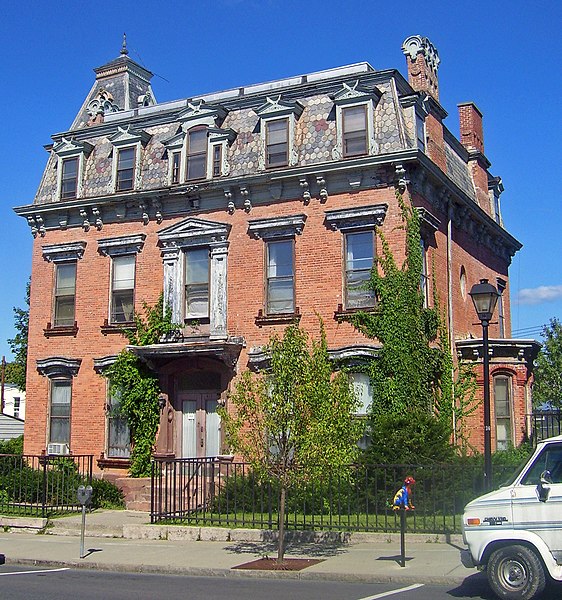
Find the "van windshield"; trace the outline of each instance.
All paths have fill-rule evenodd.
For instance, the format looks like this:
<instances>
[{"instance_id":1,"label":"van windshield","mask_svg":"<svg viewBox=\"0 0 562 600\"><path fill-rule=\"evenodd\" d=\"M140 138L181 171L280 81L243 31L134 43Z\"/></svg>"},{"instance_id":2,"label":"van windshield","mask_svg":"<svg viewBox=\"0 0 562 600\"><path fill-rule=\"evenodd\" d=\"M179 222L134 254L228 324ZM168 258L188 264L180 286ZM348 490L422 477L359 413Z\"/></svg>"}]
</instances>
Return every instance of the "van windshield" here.
<instances>
[{"instance_id":1,"label":"van windshield","mask_svg":"<svg viewBox=\"0 0 562 600\"><path fill-rule=\"evenodd\" d=\"M536 458L531 467L525 475L521 482L522 485L538 485L540 482L540 476L545 471L549 471L553 483L562 483L562 443L548 444Z\"/></svg>"},{"instance_id":2,"label":"van windshield","mask_svg":"<svg viewBox=\"0 0 562 600\"><path fill-rule=\"evenodd\" d=\"M512 485L518 477L525 466L528 464L529 458L524 458L514 471L510 477L502 483L501 483L499 487L508 487Z\"/></svg>"}]
</instances>

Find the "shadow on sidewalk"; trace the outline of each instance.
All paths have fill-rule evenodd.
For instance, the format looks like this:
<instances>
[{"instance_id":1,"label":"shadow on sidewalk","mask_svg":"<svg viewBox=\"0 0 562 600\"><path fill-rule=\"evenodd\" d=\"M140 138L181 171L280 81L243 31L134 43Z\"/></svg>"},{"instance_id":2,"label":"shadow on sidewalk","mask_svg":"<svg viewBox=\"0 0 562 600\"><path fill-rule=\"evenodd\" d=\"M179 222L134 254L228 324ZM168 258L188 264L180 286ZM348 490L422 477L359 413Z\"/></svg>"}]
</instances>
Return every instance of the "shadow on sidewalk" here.
<instances>
[{"instance_id":1,"label":"shadow on sidewalk","mask_svg":"<svg viewBox=\"0 0 562 600\"><path fill-rule=\"evenodd\" d=\"M314 557L331 557L346 553L345 544L341 543L323 543L303 542L292 540L287 540L285 547L286 554L303 555ZM235 554L267 555L277 553L277 541L273 539L260 542L240 542L232 544L225 548L226 551Z\"/></svg>"}]
</instances>

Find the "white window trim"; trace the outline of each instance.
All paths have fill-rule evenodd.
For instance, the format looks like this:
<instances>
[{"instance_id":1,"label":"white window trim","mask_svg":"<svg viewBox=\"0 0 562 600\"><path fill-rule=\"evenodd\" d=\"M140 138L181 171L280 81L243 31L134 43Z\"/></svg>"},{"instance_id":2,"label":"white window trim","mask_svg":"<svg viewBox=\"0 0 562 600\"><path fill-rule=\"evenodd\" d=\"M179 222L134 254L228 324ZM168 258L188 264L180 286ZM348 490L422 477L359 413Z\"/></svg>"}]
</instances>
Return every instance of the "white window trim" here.
<instances>
[{"instance_id":1,"label":"white window trim","mask_svg":"<svg viewBox=\"0 0 562 600\"><path fill-rule=\"evenodd\" d=\"M497 426L498 418L496 411L495 384L496 379L502 378L507 380L508 405L509 417L509 425L510 429L509 434L508 444L515 445L515 423L514 388L514 375L508 372L500 372L493 373L492 381L493 397L493 408L494 422L495 438L496 452L498 449ZM501 417L500 418L505 419L505 417Z\"/></svg>"},{"instance_id":2,"label":"white window trim","mask_svg":"<svg viewBox=\"0 0 562 600\"><path fill-rule=\"evenodd\" d=\"M63 138L59 143L54 145L53 151L57 158L57 198L60 200L73 200L83 197L83 179L85 164L85 158L90 154L94 146L87 142L78 142L71 139ZM77 173L76 196L72 198L62 198L62 184L63 164L65 160L78 158Z\"/></svg>"},{"instance_id":3,"label":"white window trim","mask_svg":"<svg viewBox=\"0 0 562 600\"><path fill-rule=\"evenodd\" d=\"M148 142L151 137L151 135L142 130L138 131L133 129L130 126L125 129L119 127L117 132L108 138L113 147L112 173L111 190L114 193L128 193L140 189L141 185L141 171L142 149ZM133 187L129 190L117 190L117 176L119 151L133 147L135 151L135 159L133 179Z\"/></svg>"},{"instance_id":4,"label":"white window trim","mask_svg":"<svg viewBox=\"0 0 562 600\"><path fill-rule=\"evenodd\" d=\"M168 152L168 170L167 177L169 186L207 180L216 179L230 174L230 165L228 159L228 148L236 136L236 132L231 129L221 129L214 126L214 120L209 117L190 120L183 124L181 132L163 143ZM200 180L187 180L187 148L189 133L191 130L198 127L207 127L207 150L206 171L205 178ZM221 147L221 173L217 176L213 176L213 148L218 145ZM178 182L172 183L173 167L173 163L172 156L178 152L180 155L180 169Z\"/></svg>"},{"instance_id":5,"label":"white window trim","mask_svg":"<svg viewBox=\"0 0 562 600\"><path fill-rule=\"evenodd\" d=\"M336 144L332 153L334 159L350 159L359 158L362 156L371 156L377 154L377 147L374 128L374 105L372 100L367 101L353 102L342 104L336 104ZM343 147L343 110L348 108L359 107L357 106L366 107L366 121L367 151L365 155L344 156Z\"/></svg>"},{"instance_id":6,"label":"white window trim","mask_svg":"<svg viewBox=\"0 0 562 600\"><path fill-rule=\"evenodd\" d=\"M181 222L164 229L158 233L164 265L164 299L166 306L170 308L173 322L180 323L184 321L185 249L208 248L210 253L209 309L210 339L217 340L227 339L227 278L228 236L231 226L227 224L203 220L190 217Z\"/></svg>"},{"instance_id":7,"label":"white window trim","mask_svg":"<svg viewBox=\"0 0 562 600\"><path fill-rule=\"evenodd\" d=\"M267 97L266 102L254 111L259 116L260 130L260 142L261 148L258 157L258 169L264 171L287 168L298 164L298 151L295 142L295 136L296 122L304 110L304 106L297 101L285 101L279 96L276 98ZM275 167L268 167L266 159L266 137L267 123L283 119L288 119L288 146L287 153L288 164L283 166Z\"/></svg>"},{"instance_id":8,"label":"white window trim","mask_svg":"<svg viewBox=\"0 0 562 600\"><path fill-rule=\"evenodd\" d=\"M138 143L119 146L114 147L114 157L112 167L112 190L116 193L125 193L137 190L139 187L139 182L141 151L141 145L139 141ZM118 161L119 153L123 150L133 148L135 152L135 158L133 178L133 186L131 189L123 190L117 190Z\"/></svg>"},{"instance_id":9,"label":"white window trim","mask_svg":"<svg viewBox=\"0 0 562 600\"><path fill-rule=\"evenodd\" d=\"M136 255L141 252L146 238L146 234L143 233L120 237L105 238L98 240L98 250L103 256L107 256L111 258L109 278L108 321L109 325L118 325L122 322L114 323L112 319L113 276L113 259L120 256L135 255L135 274L133 292L133 305L135 297L137 272Z\"/></svg>"},{"instance_id":10,"label":"white window trim","mask_svg":"<svg viewBox=\"0 0 562 600\"><path fill-rule=\"evenodd\" d=\"M375 155L378 150L375 137L374 116L375 107L380 99L382 92L376 87L370 88L366 88L360 85L359 79L352 83L343 83L339 91L332 96L336 109L336 143L332 152L332 158L335 160L340 160L344 158L343 153L343 124L342 109L360 106L366 106L367 110L367 156ZM344 157L346 159L360 158L361 155L350 157Z\"/></svg>"}]
</instances>

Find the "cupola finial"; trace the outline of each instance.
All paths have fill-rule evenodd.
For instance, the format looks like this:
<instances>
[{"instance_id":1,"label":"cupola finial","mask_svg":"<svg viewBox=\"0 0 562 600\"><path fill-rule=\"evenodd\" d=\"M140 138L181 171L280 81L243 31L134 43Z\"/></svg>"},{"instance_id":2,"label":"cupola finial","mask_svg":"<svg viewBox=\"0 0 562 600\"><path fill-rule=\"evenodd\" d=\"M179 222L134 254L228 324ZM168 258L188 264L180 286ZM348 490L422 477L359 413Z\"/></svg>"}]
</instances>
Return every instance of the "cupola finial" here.
<instances>
[{"instance_id":1,"label":"cupola finial","mask_svg":"<svg viewBox=\"0 0 562 600\"><path fill-rule=\"evenodd\" d=\"M121 47L120 54L123 55L128 55L127 43L126 40L126 33L124 33L123 36L122 49Z\"/></svg>"}]
</instances>

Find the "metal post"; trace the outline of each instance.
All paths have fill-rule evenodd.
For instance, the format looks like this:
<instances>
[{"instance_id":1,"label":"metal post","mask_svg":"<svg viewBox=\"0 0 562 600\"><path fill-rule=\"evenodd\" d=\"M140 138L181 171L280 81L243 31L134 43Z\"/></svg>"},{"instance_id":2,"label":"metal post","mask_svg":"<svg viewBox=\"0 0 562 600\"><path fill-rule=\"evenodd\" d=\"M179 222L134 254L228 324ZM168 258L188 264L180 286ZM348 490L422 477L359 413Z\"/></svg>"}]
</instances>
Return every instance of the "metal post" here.
<instances>
[{"instance_id":1,"label":"metal post","mask_svg":"<svg viewBox=\"0 0 562 600\"><path fill-rule=\"evenodd\" d=\"M492 468L491 445L491 418L490 395L489 360L488 321L482 319L483 337L483 372L484 394L484 403L483 407L484 411L484 490L489 492L492 488Z\"/></svg>"},{"instance_id":2,"label":"metal post","mask_svg":"<svg viewBox=\"0 0 562 600\"><path fill-rule=\"evenodd\" d=\"M85 557L84 544L85 531L86 517L86 504L82 505L82 522L81 526L80 549L80 557L81 559Z\"/></svg>"},{"instance_id":3,"label":"metal post","mask_svg":"<svg viewBox=\"0 0 562 600\"><path fill-rule=\"evenodd\" d=\"M400 509L400 542L401 546L400 567L406 567L405 542L406 520L406 511L404 505Z\"/></svg>"}]
</instances>

